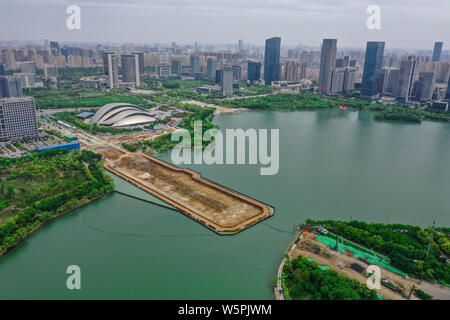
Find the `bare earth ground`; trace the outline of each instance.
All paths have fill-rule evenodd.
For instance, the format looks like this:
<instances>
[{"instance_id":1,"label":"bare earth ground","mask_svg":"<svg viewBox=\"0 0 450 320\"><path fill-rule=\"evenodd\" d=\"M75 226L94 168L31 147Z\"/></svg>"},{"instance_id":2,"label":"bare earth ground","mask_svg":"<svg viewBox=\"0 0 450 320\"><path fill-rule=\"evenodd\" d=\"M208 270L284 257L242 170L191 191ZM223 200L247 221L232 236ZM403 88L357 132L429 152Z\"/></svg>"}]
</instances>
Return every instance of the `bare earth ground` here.
<instances>
[{"instance_id":1,"label":"bare earth ground","mask_svg":"<svg viewBox=\"0 0 450 320\"><path fill-rule=\"evenodd\" d=\"M220 228L232 228L236 230L249 224L255 220L263 217L270 212L267 206L241 196L227 191L211 182L205 183L193 178L193 173L182 170L175 170L167 166L162 165L157 161L140 153L121 152L112 148L100 148L96 150L105 155L104 162L106 168L110 167L124 175L133 179L140 185L156 192L207 220L207 223L216 225Z\"/></svg>"},{"instance_id":2,"label":"bare earth ground","mask_svg":"<svg viewBox=\"0 0 450 320\"><path fill-rule=\"evenodd\" d=\"M315 234L307 233L292 251L292 259L296 258L300 255L312 259L322 266L327 266L354 279L358 280L361 284L366 284L367 278L363 273L359 273L349 267L351 264L355 263L367 270L367 264L358 259L353 257L348 251L346 254L339 253L331 249L327 246L315 240ZM381 277L390 281L396 285L402 287L408 295L412 288L421 289L430 294L437 299L450 299L450 289L434 285L411 278L405 278L402 276L385 269L381 268ZM378 291L385 299L400 300L405 299L399 294L386 287L382 286ZM415 299L413 294L410 299ZM321 248L318 253L317 247Z\"/></svg>"}]
</instances>

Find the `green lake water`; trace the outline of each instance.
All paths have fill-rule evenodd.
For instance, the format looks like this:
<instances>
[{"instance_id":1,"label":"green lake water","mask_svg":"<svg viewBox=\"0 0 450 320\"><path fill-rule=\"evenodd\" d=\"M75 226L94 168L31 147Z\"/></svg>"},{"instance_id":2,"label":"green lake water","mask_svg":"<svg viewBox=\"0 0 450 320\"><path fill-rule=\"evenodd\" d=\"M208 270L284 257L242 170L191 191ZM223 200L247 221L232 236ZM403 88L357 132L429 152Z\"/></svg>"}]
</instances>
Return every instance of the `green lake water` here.
<instances>
[{"instance_id":1,"label":"green lake water","mask_svg":"<svg viewBox=\"0 0 450 320\"><path fill-rule=\"evenodd\" d=\"M216 117L214 121L222 128L278 128L280 132L280 172L273 176L260 176L260 165L189 165L192 169L201 172L203 176L276 207L275 216L235 236L229 237L218 236L182 214L114 193L46 225L20 246L0 259L0 299L20 298L35 299L273 299L271 285L284 251L294 237L293 228L308 217L315 219L354 219L372 222L430 225L435 218L438 226L450 226L450 124L431 122L413 124L373 121L373 114L339 110L324 110L311 112L248 111L237 115L224 115ZM66 267L77 264L81 269L82 289L71 291L66 288ZM114 177L118 190L156 201L158 200L119 178ZM170 154L161 157L170 162Z\"/></svg>"}]
</instances>

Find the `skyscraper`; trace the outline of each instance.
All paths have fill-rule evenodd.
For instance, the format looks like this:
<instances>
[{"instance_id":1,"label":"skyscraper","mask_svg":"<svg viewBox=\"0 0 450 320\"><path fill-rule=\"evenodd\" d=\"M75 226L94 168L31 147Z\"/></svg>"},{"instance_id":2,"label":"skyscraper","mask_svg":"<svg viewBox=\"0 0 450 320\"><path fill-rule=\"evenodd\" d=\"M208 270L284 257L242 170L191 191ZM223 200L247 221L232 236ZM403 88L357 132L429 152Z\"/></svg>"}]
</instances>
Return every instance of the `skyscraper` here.
<instances>
[{"instance_id":1,"label":"skyscraper","mask_svg":"<svg viewBox=\"0 0 450 320\"><path fill-rule=\"evenodd\" d=\"M113 54L115 53L113 52L103 52L102 54L103 58L104 74L107 75L108 75L108 69L109 71L108 62L108 55Z\"/></svg>"},{"instance_id":2,"label":"skyscraper","mask_svg":"<svg viewBox=\"0 0 450 320\"><path fill-rule=\"evenodd\" d=\"M0 75L4 75L6 74L5 70L5 66L4 64L0 62Z\"/></svg>"},{"instance_id":3,"label":"skyscraper","mask_svg":"<svg viewBox=\"0 0 450 320\"><path fill-rule=\"evenodd\" d=\"M174 74L178 75L182 73L182 69L181 60L178 58L176 58L172 60L171 64L171 68L172 74Z\"/></svg>"},{"instance_id":4,"label":"skyscraper","mask_svg":"<svg viewBox=\"0 0 450 320\"><path fill-rule=\"evenodd\" d=\"M216 72L217 66L217 58L215 57L208 57L207 60L207 77L210 79L215 79Z\"/></svg>"},{"instance_id":5,"label":"skyscraper","mask_svg":"<svg viewBox=\"0 0 450 320\"><path fill-rule=\"evenodd\" d=\"M18 77L0 76L0 97L8 98L11 97L22 97L23 95L22 88L21 79Z\"/></svg>"},{"instance_id":6,"label":"skyscraper","mask_svg":"<svg viewBox=\"0 0 450 320\"><path fill-rule=\"evenodd\" d=\"M419 79L416 90L416 96L417 100L422 101L428 101L432 99L433 89L434 89L435 77L435 73L433 72L420 72L419 77Z\"/></svg>"},{"instance_id":7,"label":"skyscraper","mask_svg":"<svg viewBox=\"0 0 450 320\"><path fill-rule=\"evenodd\" d=\"M136 86L140 86L139 60L139 56L136 54L122 54L121 58L122 70L122 81L126 83L135 83Z\"/></svg>"},{"instance_id":8,"label":"skyscraper","mask_svg":"<svg viewBox=\"0 0 450 320\"><path fill-rule=\"evenodd\" d=\"M448 81L448 85L447 87L445 99L448 100L450 100L450 77Z\"/></svg>"},{"instance_id":9,"label":"skyscraper","mask_svg":"<svg viewBox=\"0 0 450 320\"><path fill-rule=\"evenodd\" d=\"M271 85L272 81L280 81L280 59L281 37L272 37L274 38L267 39L265 45L264 70L264 75L265 85Z\"/></svg>"},{"instance_id":10,"label":"skyscraper","mask_svg":"<svg viewBox=\"0 0 450 320\"><path fill-rule=\"evenodd\" d=\"M119 55L115 54L108 54L106 55L107 61L107 67L108 83L110 88L116 88L118 84L119 74L118 68L119 66Z\"/></svg>"},{"instance_id":11,"label":"skyscraper","mask_svg":"<svg viewBox=\"0 0 450 320\"><path fill-rule=\"evenodd\" d=\"M432 59L433 62L438 62L440 61L440 57L443 45L443 42L435 42L434 47Z\"/></svg>"},{"instance_id":12,"label":"skyscraper","mask_svg":"<svg viewBox=\"0 0 450 320\"><path fill-rule=\"evenodd\" d=\"M300 68L300 72L299 79L301 80L306 79L306 70L307 66L306 62L302 62L304 63L301 63Z\"/></svg>"},{"instance_id":13,"label":"skyscraper","mask_svg":"<svg viewBox=\"0 0 450 320\"><path fill-rule=\"evenodd\" d=\"M367 42L365 57L364 68L362 80L361 95L362 98L370 99L371 100L377 97L379 92L378 88L381 75L385 43L383 42L374 42L370 41L372 42Z\"/></svg>"},{"instance_id":14,"label":"skyscraper","mask_svg":"<svg viewBox=\"0 0 450 320\"><path fill-rule=\"evenodd\" d=\"M36 138L38 135L38 126L36 114L36 110L34 98L30 97L22 97L18 98L0 98L0 141L16 141L25 139Z\"/></svg>"},{"instance_id":15,"label":"skyscraper","mask_svg":"<svg viewBox=\"0 0 450 320\"><path fill-rule=\"evenodd\" d=\"M349 93L353 92L355 88L356 76L357 72L357 68L353 67L346 67L345 70L344 76L343 93Z\"/></svg>"},{"instance_id":16,"label":"skyscraper","mask_svg":"<svg viewBox=\"0 0 450 320\"><path fill-rule=\"evenodd\" d=\"M326 93L334 95L340 94L343 92L345 76L345 68L333 68L331 71L331 77L330 90Z\"/></svg>"},{"instance_id":17,"label":"skyscraper","mask_svg":"<svg viewBox=\"0 0 450 320\"><path fill-rule=\"evenodd\" d=\"M191 71L193 75L197 75L201 73L200 66L200 57L198 56L191 56Z\"/></svg>"},{"instance_id":18,"label":"skyscraper","mask_svg":"<svg viewBox=\"0 0 450 320\"><path fill-rule=\"evenodd\" d=\"M399 69L391 68L384 68L383 71L383 78L382 93L388 95L395 95L395 92L398 81Z\"/></svg>"},{"instance_id":19,"label":"skyscraper","mask_svg":"<svg viewBox=\"0 0 450 320\"><path fill-rule=\"evenodd\" d=\"M240 39L238 41L238 49L239 51L243 51L244 50L244 46L243 41L244 40Z\"/></svg>"},{"instance_id":20,"label":"skyscraper","mask_svg":"<svg viewBox=\"0 0 450 320\"><path fill-rule=\"evenodd\" d=\"M24 73L29 73L36 74L36 66L35 62L29 61L31 62L22 62L21 65L21 71Z\"/></svg>"},{"instance_id":21,"label":"skyscraper","mask_svg":"<svg viewBox=\"0 0 450 320\"><path fill-rule=\"evenodd\" d=\"M51 41L50 44L51 54L56 56L59 55L60 51L59 50L59 43L56 41Z\"/></svg>"},{"instance_id":22,"label":"skyscraper","mask_svg":"<svg viewBox=\"0 0 450 320\"><path fill-rule=\"evenodd\" d=\"M222 96L229 97L233 96L233 70L231 66L224 66L222 70L222 77L221 81L222 91Z\"/></svg>"},{"instance_id":23,"label":"skyscraper","mask_svg":"<svg viewBox=\"0 0 450 320\"><path fill-rule=\"evenodd\" d=\"M335 66L336 55L337 49L337 39L324 39L321 50L321 55L319 75L318 83L319 87L319 92L324 93L330 93L331 82L332 70Z\"/></svg>"},{"instance_id":24,"label":"skyscraper","mask_svg":"<svg viewBox=\"0 0 450 320\"><path fill-rule=\"evenodd\" d=\"M288 61L285 63L284 80L288 82L293 82L298 81L299 75L298 77L299 70L299 66L297 62L293 61Z\"/></svg>"},{"instance_id":25,"label":"skyscraper","mask_svg":"<svg viewBox=\"0 0 450 320\"><path fill-rule=\"evenodd\" d=\"M242 78L242 67L239 65L234 65L233 67L232 65L233 72L233 76L234 80L240 81Z\"/></svg>"},{"instance_id":26,"label":"skyscraper","mask_svg":"<svg viewBox=\"0 0 450 320\"><path fill-rule=\"evenodd\" d=\"M261 68L261 63L257 61L251 60L248 61L247 72L247 77L250 82L250 83L254 83L255 81L259 81L261 76L260 74Z\"/></svg>"},{"instance_id":27,"label":"skyscraper","mask_svg":"<svg viewBox=\"0 0 450 320\"><path fill-rule=\"evenodd\" d=\"M413 86L414 74L416 66L416 56L409 56L407 60L402 60L400 63L400 67L396 89L396 93L395 94L398 99L405 102L409 100Z\"/></svg>"},{"instance_id":28,"label":"skyscraper","mask_svg":"<svg viewBox=\"0 0 450 320\"><path fill-rule=\"evenodd\" d=\"M138 55L139 69L139 74L142 75L145 73L144 58L144 53L142 52L133 52L132 54Z\"/></svg>"}]
</instances>

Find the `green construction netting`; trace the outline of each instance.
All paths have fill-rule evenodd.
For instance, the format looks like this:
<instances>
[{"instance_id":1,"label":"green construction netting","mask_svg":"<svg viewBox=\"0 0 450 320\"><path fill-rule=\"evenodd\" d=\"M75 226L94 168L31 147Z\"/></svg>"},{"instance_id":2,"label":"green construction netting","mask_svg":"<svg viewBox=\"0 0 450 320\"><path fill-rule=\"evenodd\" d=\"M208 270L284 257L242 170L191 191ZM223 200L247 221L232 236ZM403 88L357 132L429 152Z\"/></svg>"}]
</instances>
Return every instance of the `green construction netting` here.
<instances>
[{"instance_id":1,"label":"green construction netting","mask_svg":"<svg viewBox=\"0 0 450 320\"><path fill-rule=\"evenodd\" d=\"M319 268L323 271L329 270L331 268L327 266L319 266Z\"/></svg>"},{"instance_id":2,"label":"green construction netting","mask_svg":"<svg viewBox=\"0 0 450 320\"><path fill-rule=\"evenodd\" d=\"M343 253L347 250L353 252L355 258L359 258L366 259L369 263L374 264L398 274L403 275L401 276L407 277L406 273L405 273L398 269L390 265L389 261L382 259L371 254L357 249L351 246L340 243L339 242L338 247L339 252ZM316 240L334 249L336 245L336 240L322 235L317 235Z\"/></svg>"}]
</instances>

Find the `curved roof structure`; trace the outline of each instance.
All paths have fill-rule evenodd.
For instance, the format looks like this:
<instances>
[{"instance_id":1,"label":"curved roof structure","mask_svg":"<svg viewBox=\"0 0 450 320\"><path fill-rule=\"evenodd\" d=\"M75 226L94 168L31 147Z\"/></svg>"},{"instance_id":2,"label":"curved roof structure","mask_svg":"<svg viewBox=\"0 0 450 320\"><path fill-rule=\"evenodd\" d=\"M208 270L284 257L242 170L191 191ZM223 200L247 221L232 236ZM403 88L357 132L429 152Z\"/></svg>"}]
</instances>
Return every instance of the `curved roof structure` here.
<instances>
[{"instance_id":1,"label":"curved roof structure","mask_svg":"<svg viewBox=\"0 0 450 320\"><path fill-rule=\"evenodd\" d=\"M91 119L91 124L98 123L96 124L115 127L138 125L149 123L155 121L155 119L150 112L147 111L147 110L135 105L126 103L111 103L105 105L99 109Z\"/></svg>"}]
</instances>

